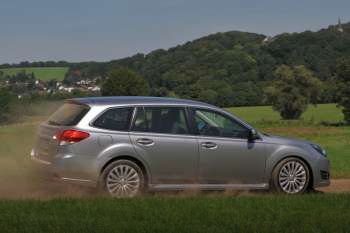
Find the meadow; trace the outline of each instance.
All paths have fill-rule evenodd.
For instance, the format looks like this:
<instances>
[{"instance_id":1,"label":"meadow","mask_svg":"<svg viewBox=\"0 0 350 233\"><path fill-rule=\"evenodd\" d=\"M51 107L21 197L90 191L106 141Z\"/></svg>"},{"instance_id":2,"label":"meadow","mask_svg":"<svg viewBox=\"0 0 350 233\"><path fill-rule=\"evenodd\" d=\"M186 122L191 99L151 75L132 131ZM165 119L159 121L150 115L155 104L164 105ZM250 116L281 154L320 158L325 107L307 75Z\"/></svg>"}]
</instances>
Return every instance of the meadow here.
<instances>
[{"instance_id":1,"label":"meadow","mask_svg":"<svg viewBox=\"0 0 350 233\"><path fill-rule=\"evenodd\" d=\"M258 127L294 126L305 126L326 125L337 124L343 121L343 115L341 109L336 106L336 104L320 104L315 106L313 105L308 106L307 111L303 114L299 120L292 120L286 121L281 119L278 112L272 110L271 106L265 106L243 107L234 107L225 109L239 117L250 123Z\"/></svg>"},{"instance_id":2,"label":"meadow","mask_svg":"<svg viewBox=\"0 0 350 233\"><path fill-rule=\"evenodd\" d=\"M299 138L315 142L321 145L327 150L329 158L331 162L332 172L332 178L350 178L350 127L342 124L343 116L341 109L334 104L321 104L317 106L309 106L308 110L303 114L300 120L288 121L281 120L277 112L274 112L270 106L249 107L228 108L227 110L240 117L248 122L259 130L270 134L290 137Z\"/></svg>"},{"instance_id":3,"label":"meadow","mask_svg":"<svg viewBox=\"0 0 350 233\"><path fill-rule=\"evenodd\" d=\"M35 77L40 80L45 81L53 80L54 79L58 81L62 81L64 79L66 72L67 74L68 68L66 67L30 67L28 68L12 68L0 69L0 71L4 72L5 75L14 75L20 72L24 71L27 73L34 73Z\"/></svg>"},{"instance_id":4,"label":"meadow","mask_svg":"<svg viewBox=\"0 0 350 233\"><path fill-rule=\"evenodd\" d=\"M94 232L98 233L107 232L150 232L154 233L159 232L196 232L200 233L211 232L259 232L263 233L286 232L349 232L350 226L350 194L313 194L301 196L269 195L228 197L215 195L165 197L161 196L144 197L129 199L94 198L90 199L58 199L42 201L36 200L0 201L0 228L2 233L11 232Z\"/></svg>"},{"instance_id":5,"label":"meadow","mask_svg":"<svg viewBox=\"0 0 350 233\"><path fill-rule=\"evenodd\" d=\"M166 232L295 232L348 232L350 228L350 194L317 193L297 196L278 195L264 192L254 193L195 193L161 194L157 193L131 199L112 199L87 194L88 190L82 190L76 187L51 182L31 166L29 153L35 141L36 127L62 102L42 102L27 106L28 110L16 124L0 126L0 210L0 232ZM263 132L307 139L320 143L328 150L332 166L332 178L350 178L350 126L338 126L342 119L342 112L333 104L328 105L320 105L316 108L310 107L299 121L281 121L278 115L269 107L253 107L229 108L228 110L241 117Z\"/></svg>"},{"instance_id":6,"label":"meadow","mask_svg":"<svg viewBox=\"0 0 350 233\"><path fill-rule=\"evenodd\" d=\"M320 144L327 150L332 169L332 178L350 178L350 126L337 126L337 123L341 122L343 117L340 109L334 104L326 104L316 107L310 107L307 112L303 115L301 120L295 121L281 121L278 114L272 111L271 107L249 107L229 108L228 110L245 120L260 131L272 134L284 136L293 137L309 140ZM0 139L2 143L0 147L0 183L11 179L20 181L23 180L22 173L27 174L26 178L33 180L32 173L27 171L30 167L29 153L35 142L35 135L38 124L46 119L48 115L54 111L62 102L42 102L28 105L25 111L20 111L26 113L17 123L9 125L0 126Z\"/></svg>"}]
</instances>

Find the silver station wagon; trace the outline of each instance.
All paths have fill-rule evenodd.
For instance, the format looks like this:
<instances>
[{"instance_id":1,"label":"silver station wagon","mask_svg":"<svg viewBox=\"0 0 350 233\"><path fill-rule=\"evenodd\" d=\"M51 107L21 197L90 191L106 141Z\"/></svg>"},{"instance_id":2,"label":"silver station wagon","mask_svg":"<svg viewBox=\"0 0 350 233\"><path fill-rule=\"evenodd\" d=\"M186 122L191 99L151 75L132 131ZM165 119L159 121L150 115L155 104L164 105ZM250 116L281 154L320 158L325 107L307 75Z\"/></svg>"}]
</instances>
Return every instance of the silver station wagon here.
<instances>
[{"instance_id":1,"label":"silver station wagon","mask_svg":"<svg viewBox=\"0 0 350 233\"><path fill-rule=\"evenodd\" d=\"M52 174L61 179L97 187L113 196L119 197L136 195L147 190L155 191L192 189L215 190L240 190L271 189L290 194L298 194L314 188L329 185L329 161L324 150L318 145L311 142L280 137L260 133L251 126L230 113L209 104L194 101L171 98L145 97L93 97L67 100L45 123L41 124L38 130L37 142L31 153L32 159L46 167Z\"/></svg>"}]
</instances>

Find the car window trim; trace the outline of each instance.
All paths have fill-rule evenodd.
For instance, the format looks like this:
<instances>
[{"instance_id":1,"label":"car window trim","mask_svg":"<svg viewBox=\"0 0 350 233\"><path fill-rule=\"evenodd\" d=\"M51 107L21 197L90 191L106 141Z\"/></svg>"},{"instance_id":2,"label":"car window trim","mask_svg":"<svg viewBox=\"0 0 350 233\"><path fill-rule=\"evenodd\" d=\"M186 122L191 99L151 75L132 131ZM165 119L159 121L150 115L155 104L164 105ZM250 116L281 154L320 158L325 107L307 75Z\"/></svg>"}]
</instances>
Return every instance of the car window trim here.
<instances>
[{"instance_id":1,"label":"car window trim","mask_svg":"<svg viewBox=\"0 0 350 233\"><path fill-rule=\"evenodd\" d=\"M193 112L194 114L193 108L195 107L187 106L186 109L186 111L188 115L188 123L190 127L190 131L192 135L198 135L198 133L195 126L194 121L194 116Z\"/></svg>"},{"instance_id":2,"label":"car window trim","mask_svg":"<svg viewBox=\"0 0 350 233\"><path fill-rule=\"evenodd\" d=\"M136 119L136 115L139 107L143 107L141 106L132 106L133 108L133 112L130 122L128 130L128 132L131 132L134 124L134 122Z\"/></svg>"},{"instance_id":3,"label":"car window trim","mask_svg":"<svg viewBox=\"0 0 350 233\"><path fill-rule=\"evenodd\" d=\"M135 131L133 130L136 119L136 116L140 110L141 108L143 112L144 110L145 112L144 107L145 106L134 106L134 110L133 117L131 123L129 127L129 132L137 132L139 131Z\"/></svg>"}]
</instances>

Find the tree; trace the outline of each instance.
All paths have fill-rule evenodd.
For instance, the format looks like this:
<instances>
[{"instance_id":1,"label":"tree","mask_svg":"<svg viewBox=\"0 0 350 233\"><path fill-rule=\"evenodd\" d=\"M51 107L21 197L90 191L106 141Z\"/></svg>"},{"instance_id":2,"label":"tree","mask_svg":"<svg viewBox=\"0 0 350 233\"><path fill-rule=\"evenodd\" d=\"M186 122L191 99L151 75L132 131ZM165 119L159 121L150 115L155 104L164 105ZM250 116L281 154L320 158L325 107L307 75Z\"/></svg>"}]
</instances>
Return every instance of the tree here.
<instances>
[{"instance_id":1,"label":"tree","mask_svg":"<svg viewBox=\"0 0 350 233\"><path fill-rule=\"evenodd\" d=\"M11 104L12 104L15 98L14 96L9 90L5 89L0 89L0 123L2 123L8 121L10 114L9 112L11 108Z\"/></svg>"},{"instance_id":2,"label":"tree","mask_svg":"<svg viewBox=\"0 0 350 233\"><path fill-rule=\"evenodd\" d=\"M103 96L141 96L149 94L149 86L146 80L141 76L130 70L126 68L118 68L113 70L109 73L108 77L102 86L101 92Z\"/></svg>"},{"instance_id":3,"label":"tree","mask_svg":"<svg viewBox=\"0 0 350 233\"><path fill-rule=\"evenodd\" d=\"M204 89L206 90L201 90L198 97L199 100L202 101L212 104L216 104L218 97L218 93L215 91L211 89Z\"/></svg>"},{"instance_id":4,"label":"tree","mask_svg":"<svg viewBox=\"0 0 350 233\"><path fill-rule=\"evenodd\" d=\"M350 123L350 57L346 57L338 60L336 70L339 89L339 94L338 101L339 105L343 107L344 120L348 123Z\"/></svg>"},{"instance_id":5,"label":"tree","mask_svg":"<svg viewBox=\"0 0 350 233\"><path fill-rule=\"evenodd\" d=\"M311 72L303 66L294 66L292 67L284 65L281 65L274 71L275 79L267 89L266 93L268 101L272 104L274 110L279 112L283 119L299 119L303 112L306 110L309 103L316 104L319 98L321 90L322 84Z\"/></svg>"}]
</instances>

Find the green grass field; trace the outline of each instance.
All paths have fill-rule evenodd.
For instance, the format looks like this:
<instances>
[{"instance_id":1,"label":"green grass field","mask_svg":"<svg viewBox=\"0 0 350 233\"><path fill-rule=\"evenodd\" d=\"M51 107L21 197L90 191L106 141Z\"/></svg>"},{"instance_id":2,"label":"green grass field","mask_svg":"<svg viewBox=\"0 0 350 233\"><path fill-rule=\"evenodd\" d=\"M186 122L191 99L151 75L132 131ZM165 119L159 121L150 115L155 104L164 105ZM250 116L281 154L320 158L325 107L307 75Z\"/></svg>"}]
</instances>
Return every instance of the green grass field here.
<instances>
[{"instance_id":1,"label":"green grass field","mask_svg":"<svg viewBox=\"0 0 350 233\"><path fill-rule=\"evenodd\" d=\"M350 127L346 126L325 126L320 123L326 120L328 114L332 122L337 122L342 120L342 113L336 106L327 104L328 105L321 105L317 108L311 108L304 115L304 120L297 121L290 123L281 122L273 111L268 107L264 107L230 108L229 110L241 117L248 120L248 122L257 127L260 131L283 136L294 137L309 140L321 144L328 152L332 167L332 178L350 178ZM0 159L11 159L19 161L27 158L35 140L35 134L37 125L47 117L47 115L56 109L60 102L45 102L40 104L34 104L30 108L30 116L25 116L22 123L3 126L0 127L0 139L2 142L2 146L0 146ZM2 173L0 169L0 179L6 179L6 176L1 176ZM20 140L22 146L17 146ZM309 119L313 119L312 123Z\"/></svg>"},{"instance_id":2,"label":"green grass field","mask_svg":"<svg viewBox=\"0 0 350 233\"><path fill-rule=\"evenodd\" d=\"M275 195L266 195L235 197L215 196L175 197L148 197L129 199L107 199L103 198L89 199L61 199L46 201L0 201L0 228L2 233L11 232L94 232L98 233L107 232L141 232L160 233L196 232L200 233L209 232L259 232L263 233L284 232L349 232L350 226L350 194L319 194L292 197Z\"/></svg>"},{"instance_id":3,"label":"green grass field","mask_svg":"<svg viewBox=\"0 0 350 233\"><path fill-rule=\"evenodd\" d=\"M327 124L338 123L343 121L343 115L341 109L334 104L322 104L315 106L309 106L306 112L302 115L300 120L293 121L282 121L278 113L272 110L271 106L244 107L239 107L227 108L227 110L231 112L237 116L254 125L260 127L283 126L297 126L303 125L307 126L314 125L319 125L322 123L329 123Z\"/></svg>"},{"instance_id":4,"label":"green grass field","mask_svg":"<svg viewBox=\"0 0 350 233\"><path fill-rule=\"evenodd\" d=\"M316 107L310 106L307 111L303 114L301 119L296 121L282 121L278 113L274 112L270 106L248 107L228 108L227 110L245 120L253 126L258 128L260 131L282 136L293 137L304 139L318 143L324 147L328 152L332 167L332 178L350 178L350 126L328 126L326 125L342 122L343 118L343 115L340 108L337 108L335 104L321 104Z\"/></svg>"},{"instance_id":5,"label":"green grass field","mask_svg":"<svg viewBox=\"0 0 350 233\"><path fill-rule=\"evenodd\" d=\"M210 193L194 195L190 193L179 193L179 196L158 194L152 194L132 199L114 199L84 195L75 192L82 192L63 186L54 186L43 177L39 178L30 165L29 153L35 140L35 132L39 122L43 121L61 102L45 102L38 104L33 104L20 123L10 125L0 126L0 207L0 232L12 232L134 232L243 232L349 232L350 226L350 194L311 194L296 196L290 196L267 193ZM278 116L268 107L229 108L229 110L251 123L260 130L275 134L308 139L324 145L329 152L329 157L332 164L332 178L350 178L350 127L341 126L326 126L321 122L326 121L336 123L342 120L342 115L335 105L321 105L317 108L311 108L304 115L302 120L289 122L280 121ZM17 200L22 198L26 200Z\"/></svg>"},{"instance_id":6,"label":"green grass field","mask_svg":"<svg viewBox=\"0 0 350 233\"><path fill-rule=\"evenodd\" d=\"M6 74L10 75L14 75L22 71L24 71L27 73L31 73L33 72L36 78L45 81L53 80L54 79L58 81L62 81L64 79L66 72L67 74L68 68L66 67L34 67L30 68L16 68L0 69L0 71L2 71Z\"/></svg>"}]
</instances>

